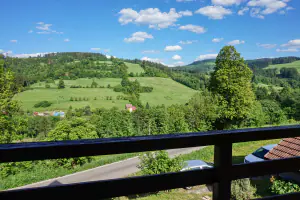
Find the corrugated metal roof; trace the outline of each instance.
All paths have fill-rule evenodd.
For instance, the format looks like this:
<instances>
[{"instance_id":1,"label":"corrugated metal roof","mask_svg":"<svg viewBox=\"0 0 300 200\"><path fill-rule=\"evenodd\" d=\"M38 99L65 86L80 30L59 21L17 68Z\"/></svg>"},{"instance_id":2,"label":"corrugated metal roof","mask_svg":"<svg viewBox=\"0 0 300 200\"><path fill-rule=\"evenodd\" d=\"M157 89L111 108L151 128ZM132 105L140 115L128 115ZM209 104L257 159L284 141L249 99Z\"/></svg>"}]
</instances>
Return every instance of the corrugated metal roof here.
<instances>
[{"instance_id":1,"label":"corrugated metal roof","mask_svg":"<svg viewBox=\"0 0 300 200\"><path fill-rule=\"evenodd\" d=\"M264 156L267 159L278 159L294 157L300 156L300 137L297 137L293 138L286 138L284 139L276 146Z\"/></svg>"}]
</instances>

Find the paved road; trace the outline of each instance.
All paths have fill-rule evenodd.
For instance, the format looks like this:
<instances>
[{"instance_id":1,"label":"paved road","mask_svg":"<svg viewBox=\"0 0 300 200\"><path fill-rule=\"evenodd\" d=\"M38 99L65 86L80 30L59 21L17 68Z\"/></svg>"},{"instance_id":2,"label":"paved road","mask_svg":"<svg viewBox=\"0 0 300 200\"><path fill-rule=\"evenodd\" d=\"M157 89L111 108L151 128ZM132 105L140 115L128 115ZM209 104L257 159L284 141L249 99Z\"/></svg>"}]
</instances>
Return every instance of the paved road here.
<instances>
[{"instance_id":1,"label":"paved road","mask_svg":"<svg viewBox=\"0 0 300 200\"><path fill-rule=\"evenodd\" d=\"M129 175L139 171L137 166L140 162L137 156L126 160L102 166L84 171L52 179L20 187L14 189L29 188L39 187L46 186L50 186L65 184L84 182L90 181L103 180L119 178L125 177ZM196 147L194 148L190 148L178 149L168 150L170 157L174 157L183 154L187 154L200 149L204 147Z\"/></svg>"}]
</instances>

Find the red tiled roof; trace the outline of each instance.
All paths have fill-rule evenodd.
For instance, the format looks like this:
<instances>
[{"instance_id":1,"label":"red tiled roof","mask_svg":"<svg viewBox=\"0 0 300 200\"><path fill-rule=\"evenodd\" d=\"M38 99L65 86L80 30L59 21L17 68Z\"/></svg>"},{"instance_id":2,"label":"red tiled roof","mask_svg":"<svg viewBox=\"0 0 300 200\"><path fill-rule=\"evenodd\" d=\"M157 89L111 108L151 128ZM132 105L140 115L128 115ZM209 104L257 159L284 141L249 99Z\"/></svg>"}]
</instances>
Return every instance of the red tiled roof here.
<instances>
[{"instance_id":1,"label":"red tiled roof","mask_svg":"<svg viewBox=\"0 0 300 200\"><path fill-rule=\"evenodd\" d=\"M300 156L300 137L296 137L294 138L287 138L283 139L280 143L268 152L264 157L267 159L278 159L294 157Z\"/></svg>"}]
</instances>

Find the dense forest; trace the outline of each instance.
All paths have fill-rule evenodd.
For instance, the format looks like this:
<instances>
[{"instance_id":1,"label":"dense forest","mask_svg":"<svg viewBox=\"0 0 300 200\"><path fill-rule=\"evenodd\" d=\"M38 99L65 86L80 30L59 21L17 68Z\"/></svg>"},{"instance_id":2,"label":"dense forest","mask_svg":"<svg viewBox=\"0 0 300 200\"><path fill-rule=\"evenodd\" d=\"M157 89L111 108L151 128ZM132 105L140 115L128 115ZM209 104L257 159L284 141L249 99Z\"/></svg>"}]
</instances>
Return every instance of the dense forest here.
<instances>
[{"instance_id":1,"label":"dense forest","mask_svg":"<svg viewBox=\"0 0 300 200\"><path fill-rule=\"evenodd\" d=\"M289 63L299 59L295 57L291 57L250 61L245 61L232 46L226 46L220 52L215 61L215 67L213 72L205 73L174 70L161 64L138 60L125 60L114 58L107 59L105 55L90 53L61 53L49 54L43 57L27 58L0 58L0 108L1 112L0 123L0 143L8 143L21 141L27 139L34 141L47 141L68 140L88 138L99 138L150 135L185 132L207 131L247 127L261 127L267 125L288 124L300 120L300 76L296 68L282 68L279 72L274 69L262 69L270 64ZM82 78L80 77L97 78L121 78L121 84L111 88L115 91L128 95L132 104L140 108L131 113L126 110L84 107L75 109L70 106L64 119L57 117L38 117L29 112L21 109L17 102L12 99L15 94L25 90L30 89L30 85L39 81L49 82L60 79L60 87L64 87L63 80ZM152 93L153 87L141 86L138 81L130 81L128 77L159 77L170 78L177 82L199 91L189 101L184 104L168 106L163 105L153 106L149 101L145 107L139 100L140 93ZM32 168L32 161L23 163L0 164L0 177L6 177ZM44 162L36 162L54 167L59 166L69 168L89 162L91 158L76 158ZM127 68L124 62L139 64L144 69L143 73L128 73ZM231 56L237 57L235 61L230 61Z\"/></svg>"}]
</instances>

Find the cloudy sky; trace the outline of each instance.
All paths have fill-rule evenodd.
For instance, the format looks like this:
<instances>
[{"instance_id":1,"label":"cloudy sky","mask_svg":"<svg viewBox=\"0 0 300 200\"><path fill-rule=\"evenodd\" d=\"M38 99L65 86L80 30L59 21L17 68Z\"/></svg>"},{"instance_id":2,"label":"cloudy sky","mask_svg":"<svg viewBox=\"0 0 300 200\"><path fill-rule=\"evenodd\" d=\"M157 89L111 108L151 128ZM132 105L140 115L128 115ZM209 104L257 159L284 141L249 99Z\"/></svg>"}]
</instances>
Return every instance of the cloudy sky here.
<instances>
[{"instance_id":1,"label":"cloudy sky","mask_svg":"<svg viewBox=\"0 0 300 200\"><path fill-rule=\"evenodd\" d=\"M48 52L69 52L73 51L88 52L98 52L122 58L135 58L165 63L170 66L188 64L196 60L201 60L215 57L219 50L225 45L234 45L246 59L251 59L264 57L295 56L300 56L300 0L294 0L84 0L30 0L24 1L18 0L2 1L0 16L1 20L0 43L0 53L6 52L13 56L25 57Z\"/></svg>"}]
</instances>

